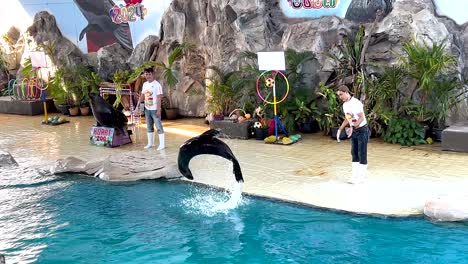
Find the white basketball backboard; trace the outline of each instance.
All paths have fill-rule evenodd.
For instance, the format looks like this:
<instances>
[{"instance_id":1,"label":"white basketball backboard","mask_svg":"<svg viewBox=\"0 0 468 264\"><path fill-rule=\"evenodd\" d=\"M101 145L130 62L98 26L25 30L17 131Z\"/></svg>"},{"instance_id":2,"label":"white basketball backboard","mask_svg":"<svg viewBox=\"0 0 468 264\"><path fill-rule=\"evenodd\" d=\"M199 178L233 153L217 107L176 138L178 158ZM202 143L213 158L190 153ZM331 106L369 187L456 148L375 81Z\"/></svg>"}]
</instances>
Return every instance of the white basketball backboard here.
<instances>
[{"instance_id":1,"label":"white basketball backboard","mask_svg":"<svg viewBox=\"0 0 468 264\"><path fill-rule=\"evenodd\" d=\"M282 51L280 52L259 52L257 53L258 57L258 60L259 70L263 71L274 70L282 71L286 70L284 52Z\"/></svg>"},{"instance_id":2,"label":"white basketball backboard","mask_svg":"<svg viewBox=\"0 0 468 264\"><path fill-rule=\"evenodd\" d=\"M34 52L30 52L30 56L32 65L34 68L46 68L48 67L47 58L44 52L40 51L32 51Z\"/></svg>"}]
</instances>

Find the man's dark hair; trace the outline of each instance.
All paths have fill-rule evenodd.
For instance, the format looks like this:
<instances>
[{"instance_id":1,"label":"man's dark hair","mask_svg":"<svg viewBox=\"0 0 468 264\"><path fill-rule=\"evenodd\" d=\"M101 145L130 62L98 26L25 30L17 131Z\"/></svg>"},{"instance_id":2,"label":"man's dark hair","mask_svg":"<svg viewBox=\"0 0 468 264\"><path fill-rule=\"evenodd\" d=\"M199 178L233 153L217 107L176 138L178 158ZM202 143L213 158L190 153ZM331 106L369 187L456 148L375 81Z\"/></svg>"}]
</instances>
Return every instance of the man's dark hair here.
<instances>
[{"instance_id":1,"label":"man's dark hair","mask_svg":"<svg viewBox=\"0 0 468 264\"><path fill-rule=\"evenodd\" d=\"M145 68L144 71L144 73L154 73L154 69L151 67L147 68Z\"/></svg>"},{"instance_id":2,"label":"man's dark hair","mask_svg":"<svg viewBox=\"0 0 468 264\"><path fill-rule=\"evenodd\" d=\"M342 85L338 87L337 91L340 91L345 93L349 93L350 95L354 95L353 94L350 90L346 85Z\"/></svg>"}]
</instances>

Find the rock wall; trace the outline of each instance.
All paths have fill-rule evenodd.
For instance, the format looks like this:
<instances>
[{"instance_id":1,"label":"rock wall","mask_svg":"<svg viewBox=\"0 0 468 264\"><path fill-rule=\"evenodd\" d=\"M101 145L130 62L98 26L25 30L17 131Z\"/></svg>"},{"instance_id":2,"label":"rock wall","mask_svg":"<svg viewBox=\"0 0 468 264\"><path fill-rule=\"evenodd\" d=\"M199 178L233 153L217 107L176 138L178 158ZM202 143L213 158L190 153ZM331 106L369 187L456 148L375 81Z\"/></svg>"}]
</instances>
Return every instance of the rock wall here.
<instances>
[{"instance_id":1,"label":"rock wall","mask_svg":"<svg viewBox=\"0 0 468 264\"><path fill-rule=\"evenodd\" d=\"M27 32L32 39L32 43L28 43L32 49L42 46L47 45L53 46L53 52L50 54L51 58L56 65L72 65L85 62L83 54L76 45L62 35L61 31L58 27L54 16L45 11L41 11L35 15L33 24L27 30Z\"/></svg>"},{"instance_id":2,"label":"rock wall","mask_svg":"<svg viewBox=\"0 0 468 264\"><path fill-rule=\"evenodd\" d=\"M313 51L317 59L303 69L310 77L306 82L312 87L316 87L320 81L327 81L335 65L327 55L328 51L340 43L342 39L362 23L366 23L367 35L375 18L375 10L382 10L384 18L377 23L375 32L373 32L366 56L366 61L371 72L381 72L383 67L397 63L396 54L402 54L402 43L413 34L416 39L428 43L446 41L447 50L458 58L458 69L464 79L468 78L468 25L458 25L449 18L436 16L433 0L352 0L345 19L330 16L313 19L294 19L283 16L278 0L269 1L265 0L252 1L244 0L233 1L225 0L196 0L190 1L174 0L162 18L160 36L149 36L141 43L137 45L132 54L117 44L106 47L96 53L83 55L74 44L62 36L53 17L45 11L36 14L34 24L27 30L37 44L56 43L57 49L54 56L60 66L75 63L82 63L94 66L103 79L110 79L116 69L125 70L139 65L147 60L166 61L168 56L176 45L185 42L191 44L196 48L175 64L180 81L173 90L173 105L179 107L181 115L190 116L204 116L206 112L205 106L206 96L205 81L208 73L207 68L211 66L233 70L238 68L238 56L243 51L276 51L292 48L298 51ZM468 119L468 110L463 104L453 119ZM169 87L162 81L165 92L167 95ZM159 80L164 79L158 75Z\"/></svg>"},{"instance_id":3,"label":"rock wall","mask_svg":"<svg viewBox=\"0 0 468 264\"><path fill-rule=\"evenodd\" d=\"M44 50L49 56L54 64L51 68L81 64L93 66L103 80L111 80L115 70L126 70L130 69L127 61L132 53L118 44L110 45L102 48L96 53L83 54L79 48L62 34L56 22L55 17L46 11L41 11L35 15L33 24L27 30L24 41L24 51L22 61L29 57L29 51L36 50ZM16 78L21 79L19 70Z\"/></svg>"},{"instance_id":4,"label":"rock wall","mask_svg":"<svg viewBox=\"0 0 468 264\"><path fill-rule=\"evenodd\" d=\"M366 57L371 71L380 72L384 66L395 64L397 60L395 54L402 54L402 44L412 33L418 41L424 41L430 45L434 42L446 41L447 50L458 58L458 68L464 77L468 76L468 62L467 25L459 26L450 19L436 16L432 0L381 0L377 1L353 0L344 19L333 16L311 19L292 19L285 17L280 9L278 0L271 1L261 0L257 1L199 0L190 1L174 0L164 15L161 30L161 48L157 59L166 59L171 46L175 43L188 42L198 47L192 56L200 59L195 60L191 57L183 60L179 63L180 77L190 79L177 85L175 94L177 106L187 113L186 109L196 109L195 105L205 102L202 96L195 97L186 93L187 85L196 83L199 89L203 89L202 76L206 75L206 68L211 65L236 70L239 53L246 50L254 52L283 50L287 48L292 48L298 51L313 51L317 58L311 69L305 69L315 78L311 79L313 88L321 81L327 80L334 65L326 55L327 51L339 43L344 35L355 29L361 23L366 22L367 36L370 27L375 18L375 10L382 9L384 17L377 25L377 30L373 33ZM202 115L202 109L198 108L194 115Z\"/></svg>"}]
</instances>

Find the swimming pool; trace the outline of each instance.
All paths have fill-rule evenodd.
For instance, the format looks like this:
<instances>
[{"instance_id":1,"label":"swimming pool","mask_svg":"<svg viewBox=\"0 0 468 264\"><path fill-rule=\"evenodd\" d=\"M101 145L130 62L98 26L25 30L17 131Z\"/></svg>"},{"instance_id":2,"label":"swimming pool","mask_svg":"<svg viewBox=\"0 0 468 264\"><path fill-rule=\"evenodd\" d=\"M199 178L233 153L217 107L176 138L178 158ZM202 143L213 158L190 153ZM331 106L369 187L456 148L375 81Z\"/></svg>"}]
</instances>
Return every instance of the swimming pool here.
<instances>
[{"instance_id":1,"label":"swimming pool","mask_svg":"<svg viewBox=\"0 0 468 264\"><path fill-rule=\"evenodd\" d=\"M269 200L245 197L235 210L214 210L228 198L226 193L182 182L146 181L130 183L110 183L79 175L43 176L27 170L9 171L2 169L0 180L0 254L6 255L7 263L333 263L465 263L468 258L468 224L434 224L422 218L400 219L387 219L345 214L313 209Z\"/></svg>"}]
</instances>

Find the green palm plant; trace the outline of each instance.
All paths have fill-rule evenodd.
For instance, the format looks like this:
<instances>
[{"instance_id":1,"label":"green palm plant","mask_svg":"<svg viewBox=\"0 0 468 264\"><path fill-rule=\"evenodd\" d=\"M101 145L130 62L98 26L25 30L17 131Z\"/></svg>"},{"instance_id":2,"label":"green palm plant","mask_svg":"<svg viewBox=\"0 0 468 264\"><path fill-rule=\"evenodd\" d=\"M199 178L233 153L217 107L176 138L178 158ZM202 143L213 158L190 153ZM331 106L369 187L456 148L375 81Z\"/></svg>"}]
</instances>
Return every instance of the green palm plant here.
<instances>
[{"instance_id":1,"label":"green palm plant","mask_svg":"<svg viewBox=\"0 0 468 264\"><path fill-rule=\"evenodd\" d=\"M360 96L360 89L355 85L359 85L356 79L363 76L361 64L363 54L364 44L365 28L362 24L355 33L354 32L348 36L345 36L342 43L336 47L338 49L333 49L328 52L327 55L334 60L337 64L336 72L338 81L340 83L344 83L344 79L350 76L352 77L354 86L353 91L356 96Z\"/></svg>"},{"instance_id":2,"label":"green palm plant","mask_svg":"<svg viewBox=\"0 0 468 264\"><path fill-rule=\"evenodd\" d=\"M258 69L258 58L256 53L248 51L243 51L239 56L240 66L240 70L238 74L238 78L233 85L246 87L255 91L256 87L256 82L258 75L259 70Z\"/></svg>"},{"instance_id":3,"label":"green palm plant","mask_svg":"<svg viewBox=\"0 0 468 264\"><path fill-rule=\"evenodd\" d=\"M402 95L400 90L402 83L402 81L406 74L403 68L399 66L393 66L391 67L386 67L383 74L380 78L370 78L366 80L366 93L367 97L366 110L367 115L366 115L368 123L374 133L378 134L382 134L384 130L388 125L391 119L395 116L397 116L400 108L400 102Z\"/></svg>"},{"instance_id":4,"label":"green palm plant","mask_svg":"<svg viewBox=\"0 0 468 264\"><path fill-rule=\"evenodd\" d=\"M238 71L232 71L222 70L218 67L214 66L209 66L208 69L212 70L212 76L208 80L208 84L207 88L210 94L210 98L208 100L208 110L216 114L228 115L233 109L237 108L238 99L239 99L241 95L238 89L240 87L233 84L238 80Z\"/></svg>"},{"instance_id":5,"label":"green palm plant","mask_svg":"<svg viewBox=\"0 0 468 264\"><path fill-rule=\"evenodd\" d=\"M288 79L291 91L291 98L294 97L294 93L302 89L302 82L304 78L304 73L302 72L302 68L304 64L315 59L316 58L314 53L309 51L298 52L292 49L287 49L285 52L286 71L286 75ZM279 82L283 82L282 78L280 78Z\"/></svg>"},{"instance_id":6,"label":"green palm plant","mask_svg":"<svg viewBox=\"0 0 468 264\"><path fill-rule=\"evenodd\" d=\"M234 79L232 84L234 89L239 91L240 95L238 99L238 106L242 109L247 113L252 113L255 108L260 104L256 91L256 83L258 75L258 58L256 53L248 51L243 51L239 56L239 64L240 70L235 74L236 78Z\"/></svg>"},{"instance_id":7,"label":"green palm plant","mask_svg":"<svg viewBox=\"0 0 468 264\"><path fill-rule=\"evenodd\" d=\"M435 127L440 128L445 128L445 122L450 110L456 103L456 93L462 86L459 80L455 78L451 79L447 77L443 77L432 84L432 91L429 95L428 100L432 109L433 110L429 112L428 117L431 122Z\"/></svg>"},{"instance_id":8,"label":"green palm plant","mask_svg":"<svg viewBox=\"0 0 468 264\"><path fill-rule=\"evenodd\" d=\"M81 88L80 100L79 102L80 106L89 106L89 93L99 93L99 86L102 80L97 73L93 71L91 67L87 67L82 65L77 65L75 70L78 77L77 82Z\"/></svg>"},{"instance_id":9,"label":"green palm plant","mask_svg":"<svg viewBox=\"0 0 468 264\"><path fill-rule=\"evenodd\" d=\"M152 61L148 61L138 66L133 68L133 72L129 75L127 82L128 83L130 83L134 81L141 76L146 68L153 68L157 66L157 62Z\"/></svg>"},{"instance_id":10,"label":"green palm plant","mask_svg":"<svg viewBox=\"0 0 468 264\"><path fill-rule=\"evenodd\" d=\"M178 77L177 79L178 72L174 65L174 63L185 55L187 51L193 49L193 45L186 43L181 43L175 47L169 55L167 62L156 62L154 66L161 68L163 72L163 77L169 87L168 94L169 108L172 108L173 103L172 100L172 90L178 82Z\"/></svg>"},{"instance_id":11,"label":"green palm plant","mask_svg":"<svg viewBox=\"0 0 468 264\"><path fill-rule=\"evenodd\" d=\"M369 106L373 109L380 110L388 109L397 112L399 108L400 101L402 93L400 89L404 79L406 75L405 70L400 66L394 66L390 67L384 67L384 73L378 78L370 78L367 80L366 91L368 101L367 104Z\"/></svg>"},{"instance_id":12,"label":"green palm plant","mask_svg":"<svg viewBox=\"0 0 468 264\"><path fill-rule=\"evenodd\" d=\"M407 71L410 76L416 81L412 83L411 91L412 91L411 99L415 91L422 91L423 95L422 101L430 93L431 85L438 76L457 62L452 55L445 53L445 42L437 43L433 43L431 47L425 43L421 44L412 36L410 40L404 41L403 50L405 52L405 56L400 56L399 59L402 65Z\"/></svg>"},{"instance_id":13,"label":"green palm plant","mask_svg":"<svg viewBox=\"0 0 468 264\"><path fill-rule=\"evenodd\" d=\"M405 108L416 113L418 120L428 121L438 127L443 127L451 105L455 98L456 90L460 88L461 84L456 80L449 80L446 76L453 68L456 64L456 60L454 56L446 52L445 40L440 43L433 43L431 46L425 43L420 43L412 36L409 40L405 41L403 48L405 55L398 58L410 77L413 79L410 85L410 89L411 93L410 102L417 100L413 97L417 92L419 103L411 103Z\"/></svg>"},{"instance_id":14,"label":"green palm plant","mask_svg":"<svg viewBox=\"0 0 468 264\"><path fill-rule=\"evenodd\" d=\"M29 79L30 78L35 77L36 73L32 65L32 62L30 57L26 59L22 69L20 71L21 76L22 76Z\"/></svg>"}]
</instances>

